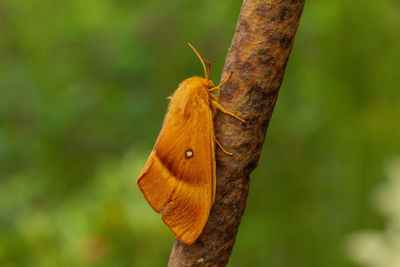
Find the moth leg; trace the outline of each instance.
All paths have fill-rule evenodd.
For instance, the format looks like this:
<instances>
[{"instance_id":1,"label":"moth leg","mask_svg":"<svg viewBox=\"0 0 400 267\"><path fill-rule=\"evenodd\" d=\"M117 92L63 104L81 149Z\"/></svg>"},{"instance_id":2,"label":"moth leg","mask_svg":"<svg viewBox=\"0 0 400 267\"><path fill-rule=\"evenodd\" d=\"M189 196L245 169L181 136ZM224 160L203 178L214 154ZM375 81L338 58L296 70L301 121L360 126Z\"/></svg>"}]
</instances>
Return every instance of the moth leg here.
<instances>
[{"instance_id":1,"label":"moth leg","mask_svg":"<svg viewBox=\"0 0 400 267\"><path fill-rule=\"evenodd\" d=\"M233 154L234 153L228 152L226 151L214 136L214 139L216 143L223 152L228 155L232 156Z\"/></svg>"},{"instance_id":2,"label":"moth leg","mask_svg":"<svg viewBox=\"0 0 400 267\"><path fill-rule=\"evenodd\" d=\"M217 112L217 110L215 106L216 105L211 104L213 105L210 105L212 109L212 113L214 117Z\"/></svg>"},{"instance_id":3,"label":"moth leg","mask_svg":"<svg viewBox=\"0 0 400 267\"><path fill-rule=\"evenodd\" d=\"M218 100L217 96L214 95L210 93L209 95L210 99L210 108L211 106L213 116L215 116L217 112L217 108L216 107L213 103L214 101L218 101Z\"/></svg>"},{"instance_id":4,"label":"moth leg","mask_svg":"<svg viewBox=\"0 0 400 267\"><path fill-rule=\"evenodd\" d=\"M210 93L209 95L212 101L213 100L218 102L218 97L215 95Z\"/></svg>"},{"instance_id":5,"label":"moth leg","mask_svg":"<svg viewBox=\"0 0 400 267\"><path fill-rule=\"evenodd\" d=\"M213 104L212 102L214 101L218 101L218 100L217 96L214 95L210 93L211 94L208 94L210 98L210 106L212 110L213 116L214 114L214 117L217 112L217 108Z\"/></svg>"},{"instance_id":6,"label":"moth leg","mask_svg":"<svg viewBox=\"0 0 400 267\"><path fill-rule=\"evenodd\" d=\"M232 72L230 72L228 76L222 83L217 86L210 89L207 91L210 93L214 92L218 90L226 83L227 83L230 78L232 74Z\"/></svg>"},{"instance_id":7,"label":"moth leg","mask_svg":"<svg viewBox=\"0 0 400 267\"><path fill-rule=\"evenodd\" d=\"M224 113L236 118L237 119L244 123L246 121L242 119L236 115L224 109L217 101L213 100L212 101L213 106L216 106L214 107Z\"/></svg>"}]
</instances>

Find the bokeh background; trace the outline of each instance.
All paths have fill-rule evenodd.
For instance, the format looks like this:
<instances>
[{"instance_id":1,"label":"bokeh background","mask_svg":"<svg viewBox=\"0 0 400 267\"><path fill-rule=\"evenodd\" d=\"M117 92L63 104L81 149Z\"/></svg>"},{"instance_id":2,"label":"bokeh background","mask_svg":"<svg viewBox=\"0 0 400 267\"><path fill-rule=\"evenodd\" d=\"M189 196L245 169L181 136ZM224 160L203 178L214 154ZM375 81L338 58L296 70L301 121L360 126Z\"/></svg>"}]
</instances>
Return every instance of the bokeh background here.
<instances>
[{"instance_id":1,"label":"bokeh background","mask_svg":"<svg viewBox=\"0 0 400 267\"><path fill-rule=\"evenodd\" d=\"M166 266L174 238L143 198L136 186L136 179L148 156L160 129L167 105L167 98L182 80L193 75L202 75L202 66L185 42L191 41L203 56L213 63L211 78L218 82L235 27L242 1L185 1L61 0L55 1L1 0L0 8L0 266ZM309 0L306 4L292 53L258 167L251 176L250 195L229 266L389 266L367 258L380 252L369 240L360 230L371 229L387 248L394 237L387 228L388 223L398 231L400 222L393 223L377 210L371 197L381 183L387 188L379 194L400 217L400 182L385 182L391 177L400 177L400 161L393 160L400 155L400 2L396 0L375 1ZM385 196L391 189L395 194ZM394 244L400 243L399 234Z\"/></svg>"}]
</instances>

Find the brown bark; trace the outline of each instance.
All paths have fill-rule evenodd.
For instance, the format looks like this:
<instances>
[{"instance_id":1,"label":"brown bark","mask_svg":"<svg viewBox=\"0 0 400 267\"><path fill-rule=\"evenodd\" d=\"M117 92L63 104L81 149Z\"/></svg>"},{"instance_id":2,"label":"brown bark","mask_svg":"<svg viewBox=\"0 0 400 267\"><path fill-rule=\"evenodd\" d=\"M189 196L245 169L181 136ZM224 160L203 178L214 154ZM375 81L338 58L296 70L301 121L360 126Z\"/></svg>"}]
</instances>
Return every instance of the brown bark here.
<instances>
[{"instance_id":1,"label":"brown bark","mask_svg":"<svg viewBox=\"0 0 400 267\"><path fill-rule=\"evenodd\" d=\"M229 260L235 241L237 232L246 204L249 186L249 175L258 163L268 126L278 95L279 90L298 26L305 0L244 0L238 21L236 31L226 61L222 76L224 79L231 70L233 72L232 79L220 90L219 101L222 106L245 119L247 123L242 123L234 118L220 113L215 117L215 126L216 136L225 149L234 153L233 157L223 154L220 149L216 149L217 174L217 183L216 198L207 223L201 235L193 245L185 245L176 239L170 257L169 266L225 266Z\"/></svg>"}]
</instances>

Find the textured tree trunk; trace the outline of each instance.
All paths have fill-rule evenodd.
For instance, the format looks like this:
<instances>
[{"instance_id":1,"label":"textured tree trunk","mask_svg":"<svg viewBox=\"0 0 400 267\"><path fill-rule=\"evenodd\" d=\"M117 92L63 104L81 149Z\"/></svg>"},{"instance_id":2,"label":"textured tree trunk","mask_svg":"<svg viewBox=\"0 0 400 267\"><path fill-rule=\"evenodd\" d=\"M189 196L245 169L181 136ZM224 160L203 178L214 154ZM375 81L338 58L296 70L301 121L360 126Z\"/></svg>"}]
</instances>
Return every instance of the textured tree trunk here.
<instances>
[{"instance_id":1,"label":"textured tree trunk","mask_svg":"<svg viewBox=\"0 0 400 267\"><path fill-rule=\"evenodd\" d=\"M225 108L245 119L247 123L242 123L234 118L220 113L215 118L215 129L217 138L227 151L233 152L235 156L229 156L216 149L217 181L216 198L207 223L201 235L193 245L185 245L176 239L170 257L169 266L225 266L229 260L235 241L238 229L246 204L249 186L249 175L258 163L268 126L278 95L279 90L304 5L304 0L244 0L234 36L228 54L222 76L224 79L232 70L233 74L229 82L220 90L219 101Z\"/></svg>"}]
</instances>

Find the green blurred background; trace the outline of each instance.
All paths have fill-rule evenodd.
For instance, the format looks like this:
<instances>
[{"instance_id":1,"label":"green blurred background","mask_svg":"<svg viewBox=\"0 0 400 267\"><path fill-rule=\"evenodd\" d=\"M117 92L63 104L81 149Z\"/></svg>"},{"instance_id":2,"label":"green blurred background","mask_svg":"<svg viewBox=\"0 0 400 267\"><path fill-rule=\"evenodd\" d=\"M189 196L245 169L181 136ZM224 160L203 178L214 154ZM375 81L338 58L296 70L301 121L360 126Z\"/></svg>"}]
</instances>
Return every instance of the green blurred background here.
<instances>
[{"instance_id":1,"label":"green blurred background","mask_svg":"<svg viewBox=\"0 0 400 267\"><path fill-rule=\"evenodd\" d=\"M166 266L174 238L156 213L149 207L136 187L136 179L157 137L168 104L167 98L184 78L202 74L201 64L185 42L191 41L202 55L213 63L211 78L218 82L241 6L241 1L185 1L61 0L55 1L1 0L0 8L0 266ZM384 220L371 205L370 196L375 186L385 180L384 165L387 160L400 154L400 2L396 0L377 1L309 0L306 4L259 165L252 175L249 199L229 266L353 266L346 253L345 240L350 233L359 229L384 227Z\"/></svg>"}]
</instances>

